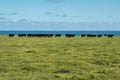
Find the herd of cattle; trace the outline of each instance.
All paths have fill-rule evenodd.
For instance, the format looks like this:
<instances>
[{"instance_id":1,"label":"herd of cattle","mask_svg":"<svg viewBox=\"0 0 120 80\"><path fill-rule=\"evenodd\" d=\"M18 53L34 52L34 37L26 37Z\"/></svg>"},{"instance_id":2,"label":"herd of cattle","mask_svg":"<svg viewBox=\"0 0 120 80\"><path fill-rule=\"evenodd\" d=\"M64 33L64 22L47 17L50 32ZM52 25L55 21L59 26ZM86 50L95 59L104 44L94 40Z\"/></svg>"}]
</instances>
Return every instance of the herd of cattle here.
<instances>
[{"instance_id":1,"label":"herd of cattle","mask_svg":"<svg viewBox=\"0 0 120 80\"><path fill-rule=\"evenodd\" d=\"M63 35L61 34L19 34L16 36L21 37L61 37ZM110 38L111 38L115 35L111 34L103 34L105 35L100 34L96 35L97 34L82 34L79 36L84 37L101 37L106 36ZM75 37L77 35L73 34L66 34L65 36L68 38ZM13 37L17 35L15 34L9 34L9 37Z\"/></svg>"}]
</instances>

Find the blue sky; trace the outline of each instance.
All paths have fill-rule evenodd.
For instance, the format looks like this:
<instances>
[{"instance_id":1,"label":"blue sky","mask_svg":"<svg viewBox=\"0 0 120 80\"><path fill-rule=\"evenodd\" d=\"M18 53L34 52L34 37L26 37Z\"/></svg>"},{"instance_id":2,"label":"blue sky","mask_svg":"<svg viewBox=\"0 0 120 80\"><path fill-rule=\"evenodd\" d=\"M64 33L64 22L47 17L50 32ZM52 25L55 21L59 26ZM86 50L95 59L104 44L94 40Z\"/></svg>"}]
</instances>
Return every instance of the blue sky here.
<instances>
[{"instance_id":1,"label":"blue sky","mask_svg":"<svg viewBox=\"0 0 120 80\"><path fill-rule=\"evenodd\" d=\"M0 0L0 30L120 30L120 0Z\"/></svg>"}]
</instances>

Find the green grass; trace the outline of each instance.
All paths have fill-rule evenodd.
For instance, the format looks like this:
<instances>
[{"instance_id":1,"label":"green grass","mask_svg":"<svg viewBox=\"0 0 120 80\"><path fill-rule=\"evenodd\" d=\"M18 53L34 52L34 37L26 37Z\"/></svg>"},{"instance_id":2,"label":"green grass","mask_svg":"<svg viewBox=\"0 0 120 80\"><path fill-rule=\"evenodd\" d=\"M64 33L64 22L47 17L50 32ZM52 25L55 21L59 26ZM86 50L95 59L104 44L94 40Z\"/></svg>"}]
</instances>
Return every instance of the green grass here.
<instances>
[{"instance_id":1,"label":"green grass","mask_svg":"<svg viewBox=\"0 0 120 80\"><path fill-rule=\"evenodd\" d=\"M120 37L106 38L108 37L98 38L83 38L79 37L71 38L67 38L63 37L59 38L17 38L19 37L10 38L7 36L0 36L0 80L120 80Z\"/></svg>"}]
</instances>

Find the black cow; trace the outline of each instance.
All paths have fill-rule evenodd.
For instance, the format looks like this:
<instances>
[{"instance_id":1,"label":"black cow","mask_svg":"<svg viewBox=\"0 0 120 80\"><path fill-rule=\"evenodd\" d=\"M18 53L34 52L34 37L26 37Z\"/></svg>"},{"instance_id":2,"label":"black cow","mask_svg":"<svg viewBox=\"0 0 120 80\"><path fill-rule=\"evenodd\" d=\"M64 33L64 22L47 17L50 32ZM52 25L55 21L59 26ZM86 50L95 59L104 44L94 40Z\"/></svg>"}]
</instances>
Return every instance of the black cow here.
<instances>
[{"instance_id":1,"label":"black cow","mask_svg":"<svg viewBox=\"0 0 120 80\"><path fill-rule=\"evenodd\" d=\"M96 37L98 35L93 34L92 37Z\"/></svg>"},{"instance_id":2,"label":"black cow","mask_svg":"<svg viewBox=\"0 0 120 80\"><path fill-rule=\"evenodd\" d=\"M53 34L40 34L42 38L43 37L53 37L55 35Z\"/></svg>"},{"instance_id":3,"label":"black cow","mask_svg":"<svg viewBox=\"0 0 120 80\"><path fill-rule=\"evenodd\" d=\"M33 34L27 34L27 37L33 37Z\"/></svg>"},{"instance_id":4,"label":"black cow","mask_svg":"<svg viewBox=\"0 0 120 80\"><path fill-rule=\"evenodd\" d=\"M53 37L55 35L53 34L48 34L48 37Z\"/></svg>"},{"instance_id":5,"label":"black cow","mask_svg":"<svg viewBox=\"0 0 120 80\"><path fill-rule=\"evenodd\" d=\"M55 37L61 37L63 35L59 34L55 34Z\"/></svg>"},{"instance_id":6,"label":"black cow","mask_svg":"<svg viewBox=\"0 0 120 80\"><path fill-rule=\"evenodd\" d=\"M98 35L92 34L87 34L87 37L96 37Z\"/></svg>"},{"instance_id":7,"label":"black cow","mask_svg":"<svg viewBox=\"0 0 120 80\"><path fill-rule=\"evenodd\" d=\"M26 37L26 34L18 34L18 37Z\"/></svg>"},{"instance_id":8,"label":"black cow","mask_svg":"<svg viewBox=\"0 0 120 80\"><path fill-rule=\"evenodd\" d=\"M14 37L16 35L14 34L9 34L9 37Z\"/></svg>"},{"instance_id":9,"label":"black cow","mask_svg":"<svg viewBox=\"0 0 120 80\"><path fill-rule=\"evenodd\" d=\"M108 34L107 37L111 38L115 35L112 34Z\"/></svg>"},{"instance_id":10,"label":"black cow","mask_svg":"<svg viewBox=\"0 0 120 80\"><path fill-rule=\"evenodd\" d=\"M92 34L87 34L87 37L92 37Z\"/></svg>"},{"instance_id":11,"label":"black cow","mask_svg":"<svg viewBox=\"0 0 120 80\"><path fill-rule=\"evenodd\" d=\"M48 37L50 35L46 34L38 34L39 36L37 37Z\"/></svg>"},{"instance_id":12,"label":"black cow","mask_svg":"<svg viewBox=\"0 0 120 80\"><path fill-rule=\"evenodd\" d=\"M107 36L107 34L104 34L104 36Z\"/></svg>"},{"instance_id":13,"label":"black cow","mask_svg":"<svg viewBox=\"0 0 120 80\"><path fill-rule=\"evenodd\" d=\"M86 35L85 34L81 34L81 37L86 37Z\"/></svg>"},{"instance_id":14,"label":"black cow","mask_svg":"<svg viewBox=\"0 0 120 80\"><path fill-rule=\"evenodd\" d=\"M97 37L102 37L102 35L100 34L98 34Z\"/></svg>"},{"instance_id":15,"label":"black cow","mask_svg":"<svg viewBox=\"0 0 120 80\"><path fill-rule=\"evenodd\" d=\"M71 38L71 37L75 37L75 34L66 34L66 37Z\"/></svg>"},{"instance_id":16,"label":"black cow","mask_svg":"<svg viewBox=\"0 0 120 80\"><path fill-rule=\"evenodd\" d=\"M55 35L53 34L42 34L41 37L53 37Z\"/></svg>"}]
</instances>

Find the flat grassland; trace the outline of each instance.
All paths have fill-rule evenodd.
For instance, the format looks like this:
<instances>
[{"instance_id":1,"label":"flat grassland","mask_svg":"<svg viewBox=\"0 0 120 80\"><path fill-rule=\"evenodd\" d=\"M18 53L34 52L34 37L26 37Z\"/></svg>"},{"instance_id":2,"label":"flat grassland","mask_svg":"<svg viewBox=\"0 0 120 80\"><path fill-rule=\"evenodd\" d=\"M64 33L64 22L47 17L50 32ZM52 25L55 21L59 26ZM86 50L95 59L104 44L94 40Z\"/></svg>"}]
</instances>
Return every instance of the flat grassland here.
<instances>
[{"instance_id":1,"label":"flat grassland","mask_svg":"<svg viewBox=\"0 0 120 80\"><path fill-rule=\"evenodd\" d=\"M63 37L59 38L20 38L16 37L10 38L7 36L0 36L0 80L120 80L120 37L106 38L108 37L98 38L83 38L79 37L71 38L67 38Z\"/></svg>"}]
</instances>

